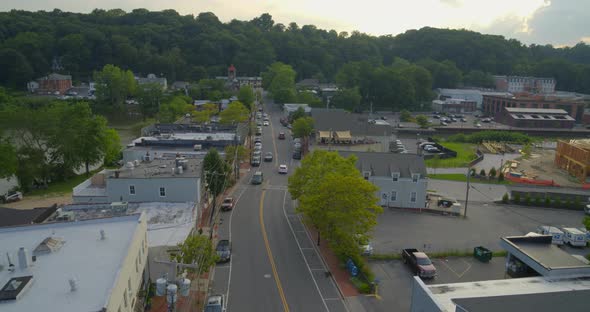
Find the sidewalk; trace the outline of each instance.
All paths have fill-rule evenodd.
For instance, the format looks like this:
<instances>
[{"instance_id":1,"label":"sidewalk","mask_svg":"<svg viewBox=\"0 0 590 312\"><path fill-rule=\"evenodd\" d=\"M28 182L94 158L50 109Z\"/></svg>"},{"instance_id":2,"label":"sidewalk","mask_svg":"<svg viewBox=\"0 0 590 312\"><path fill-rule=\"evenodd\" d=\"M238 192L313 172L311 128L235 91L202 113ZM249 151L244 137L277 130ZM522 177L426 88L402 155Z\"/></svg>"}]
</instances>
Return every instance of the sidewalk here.
<instances>
[{"instance_id":1,"label":"sidewalk","mask_svg":"<svg viewBox=\"0 0 590 312\"><path fill-rule=\"evenodd\" d=\"M342 266L339 260L329 248L328 246L328 242L323 239L320 239L320 245L318 248L325 263L330 271L333 278L336 283L338 289L343 297L350 297L357 296L360 294L354 285L350 281L351 276ZM305 225L306 228L310 234L314 241L317 241L317 231L309 226Z\"/></svg>"}]
</instances>

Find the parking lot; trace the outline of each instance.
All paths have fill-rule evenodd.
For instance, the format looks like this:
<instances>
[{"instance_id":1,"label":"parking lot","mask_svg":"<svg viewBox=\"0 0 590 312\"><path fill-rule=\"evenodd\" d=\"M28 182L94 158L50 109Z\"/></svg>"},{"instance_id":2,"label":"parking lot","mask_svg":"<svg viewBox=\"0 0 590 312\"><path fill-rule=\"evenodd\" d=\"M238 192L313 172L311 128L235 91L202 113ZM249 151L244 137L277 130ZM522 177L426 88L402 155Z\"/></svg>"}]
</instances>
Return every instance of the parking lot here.
<instances>
[{"instance_id":1,"label":"parking lot","mask_svg":"<svg viewBox=\"0 0 590 312\"><path fill-rule=\"evenodd\" d=\"M380 298L365 296L361 296L359 299L366 311L409 311L411 302L413 279L413 275L409 267L399 260L391 261L371 261L370 266L374 273L378 282L378 291ZM482 263L471 257L453 257L444 259L431 259L437 270L438 276L431 280L424 280L426 284L438 284L464 282L468 282L482 280L503 279L505 270L505 257L499 257L494 258L488 263Z\"/></svg>"},{"instance_id":2,"label":"parking lot","mask_svg":"<svg viewBox=\"0 0 590 312\"><path fill-rule=\"evenodd\" d=\"M404 248L416 248L430 252L444 252L454 250L470 250L476 246L483 246L495 251L501 250L499 243L500 237L514 235L522 235L535 230L538 226L543 225L582 227L583 212L543 208L537 208L496 204L480 202L468 204L467 218L446 216L429 213L420 213L409 210L386 208L383 214L378 217L378 223L373 233L372 243L376 254L385 254L398 253Z\"/></svg>"}]
</instances>

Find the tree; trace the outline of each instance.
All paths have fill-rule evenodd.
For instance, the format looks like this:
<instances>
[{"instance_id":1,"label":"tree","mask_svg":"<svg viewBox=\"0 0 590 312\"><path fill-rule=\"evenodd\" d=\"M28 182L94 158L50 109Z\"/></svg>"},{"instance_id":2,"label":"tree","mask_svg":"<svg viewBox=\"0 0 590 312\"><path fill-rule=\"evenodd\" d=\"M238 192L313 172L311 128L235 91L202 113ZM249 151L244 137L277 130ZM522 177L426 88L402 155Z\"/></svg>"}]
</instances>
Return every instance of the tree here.
<instances>
[{"instance_id":1,"label":"tree","mask_svg":"<svg viewBox=\"0 0 590 312\"><path fill-rule=\"evenodd\" d=\"M286 103L294 100L296 96L295 85L295 81L296 73L291 66L277 61L267 68L267 71L262 74L263 81L263 85L271 94L275 102L280 103Z\"/></svg>"},{"instance_id":2,"label":"tree","mask_svg":"<svg viewBox=\"0 0 590 312\"><path fill-rule=\"evenodd\" d=\"M306 138L310 136L313 132L314 126L314 122L313 118L309 117L303 117L295 120L292 125L293 136L296 137L302 138Z\"/></svg>"},{"instance_id":3,"label":"tree","mask_svg":"<svg viewBox=\"0 0 590 312\"><path fill-rule=\"evenodd\" d=\"M253 110L254 106L255 95L251 86L241 86L238 95L238 100L242 103L251 111Z\"/></svg>"},{"instance_id":4,"label":"tree","mask_svg":"<svg viewBox=\"0 0 590 312\"><path fill-rule=\"evenodd\" d=\"M106 166L111 166L115 165L117 160L121 159L121 142L120 137L118 133L115 129L109 128L108 130L107 128L103 137L103 142L102 142L104 150L103 164Z\"/></svg>"},{"instance_id":5,"label":"tree","mask_svg":"<svg viewBox=\"0 0 590 312\"><path fill-rule=\"evenodd\" d=\"M413 120L411 113L407 110L402 110L400 113L400 121L405 122L409 122Z\"/></svg>"},{"instance_id":6,"label":"tree","mask_svg":"<svg viewBox=\"0 0 590 312\"><path fill-rule=\"evenodd\" d=\"M421 128L428 128L429 124L428 119L426 116L422 115L419 115L415 117L416 122L420 127Z\"/></svg>"},{"instance_id":7,"label":"tree","mask_svg":"<svg viewBox=\"0 0 590 312\"><path fill-rule=\"evenodd\" d=\"M213 148L209 150L205 157L203 161L203 168L205 175L205 182L208 190L215 198L224 191L226 183L226 175L229 169L227 166L226 162L222 159L217 150Z\"/></svg>"},{"instance_id":8,"label":"tree","mask_svg":"<svg viewBox=\"0 0 590 312\"><path fill-rule=\"evenodd\" d=\"M186 97L182 96L176 96L169 101L161 105L158 115L160 122L167 123L175 122L178 118L194 111L193 105L189 104L187 100L190 100Z\"/></svg>"},{"instance_id":9,"label":"tree","mask_svg":"<svg viewBox=\"0 0 590 312\"><path fill-rule=\"evenodd\" d=\"M239 101L234 101L229 104L227 108L220 113L220 124L232 124L245 122L248 118L249 113L247 108Z\"/></svg>"},{"instance_id":10,"label":"tree","mask_svg":"<svg viewBox=\"0 0 590 312\"><path fill-rule=\"evenodd\" d=\"M152 117L159 111L160 105L164 99L164 93L161 85L156 83L149 83L137 87L137 95L136 97L139 103L141 112L144 120L148 117Z\"/></svg>"},{"instance_id":11,"label":"tree","mask_svg":"<svg viewBox=\"0 0 590 312\"><path fill-rule=\"evenodd\" d=\"M244 161L248 158L249 154L249 150L245 147L242 145L227 145L224 150L225 154L225 159L228 164L232 164L234 162L237 152L237 158L238 162Z\"/></svg>"},{"instance_id":12,"label":"tree","mask_svg":"<svg viewBox=\"0 0 590 312\"><path fill-rule=\"evenodd\" d=\"M0 134L0 163L2 164L0 167L0 178L9 178L16 173L18 164L18 160L16 150L14 146L6 139L4 139Z\"/></svg>"},{"instance_id":13,"label":"tree","mask_svg":"<svg viewBox=\"0 0 590 312\"><path fill-rule=\"evenodd\" d=\"M505 204L507 204L508 203L510 199L508 193L505 193L502 198L502 202Z\"/></svg>"},{"instance_id":14,"label":"tree","mask_svg":"<svg viewBox=\"0 0 590 312\"><path fill-rule=\"evenodd\" d=\"M488 173L489 177L494 178L496 177L497 173L496 169L494 168L496 167L492 167L489 171Z\"/></svg>"},{"instance_id":15,"label":"tree","mask_svg":"<svg viewBox=\"0 0 590 312\"><path fill-rule=\"evenodd\" d=\"M471 70L465 75L463 79L465 85L470 86L478 87L491 88L495 86L493 76L480 70Z\"/></svg>"},{"instance_id":16,"label":"tree","mask_svg":"<svg viewBox=\"0 0 590 312\"><path fill-rule=\"evenodd\" d=\"M310 91L300 91L299 93L298 91L296 98L296 102L299 103L307 104L312 107L321 107L322 105L322 101L320 98Z\"/></svg>"},{"instance_id":17,"label":"tree","mask_svg":"<svg viewBox=\"0 0 590 312\"><path fill-rule=\"evenodd\" d=\"M353 87L355 88L350 88L338 91L331 99L330 102L331 106L338 108L347 109L345 110L356 112L361 111L361 97L360 92L358 87Z\"/></svg>"},{"instance_id":18,"label":"tree","mask_svg":"<svg viewBox=\"0 0 590 312\"><path fill-rule=\"evenodd\" d=\"M485 169L482 168L480 172L480 176L483 177L487 176L486 175Z\"/></svg>"},{"instance_id":19,"label":"tree","mask_svg":"<svg viewBox=\"0 0 590 312\"><path fill-rule=\"evenodd\" d=\"M300 107L298 109L293 112L289 115L289 120L290 118L291 123L295 122L296 120L307 116L307 115L305 112L304 108Z\"/></svg>"},{"instance_id":20,"label":"tree","mask_svg":"<svg viewBox=\"0 0 590 312\"><path fill-rule=\"evenodd\" d=\"M97 102L106 110L110 112L120 112L124 110L124 104L127 97L135 92L136 88L136 83L132 72L128 70L122 70L118 67L110 64L104 66L102 70L94 73L94 78L96 85L96 94Z\"/></svg>"},{"instance_id":21,"label":"tree","mask_svg":"<svg viewBox=\"0 0 590 312\"><path fill-rule=\"evenodd\" d=\"M215 264L218 258L210 239L203 235L192 234L183 243L179 243L178 246L179 251L171 258L179 263L188 264L194 264L197 268L197 272L203 273L208 272L211 267Z\"/></svg>"},{"instance_id":22,"label":"tree","mask_svg":"<svg viewBox=\"0 0 590 312\"><path fill-rule=\"evenodd\" d=\"M0 84L22 89L26 86L26 82L33 78L33 70L26 57L19 52L13 49L0 49L0 69Z\"/></svg>"}]
</instances>

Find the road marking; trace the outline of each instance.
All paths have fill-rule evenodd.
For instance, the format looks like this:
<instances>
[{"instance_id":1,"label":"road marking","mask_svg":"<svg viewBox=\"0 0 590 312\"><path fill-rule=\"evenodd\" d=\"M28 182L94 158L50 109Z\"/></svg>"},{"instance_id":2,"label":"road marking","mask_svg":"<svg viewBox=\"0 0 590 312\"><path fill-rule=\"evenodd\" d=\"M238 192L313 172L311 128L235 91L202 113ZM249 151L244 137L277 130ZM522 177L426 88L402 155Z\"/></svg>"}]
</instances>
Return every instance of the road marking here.
<instances>
[{"instance_id":1,"label":"road marking","mask_svg":"<svg viewBox=\"0 0 590 312\"><path fill-rule=\"evenodd\" d=\"M247 189L248 188L244 188L238 197L237 197L231 212L230 214L229 223L229 240L231 243L232 239L232 223L234 211L237 209L237 205L240 199ZM226 299L226 306L229 305L229 295L231 283L232 269L232 265L233 261L231 260L230 259L229 265L229 269L227 286Z\"/></svg>"},{"instance_id":2,"label":"road marking","mask_svg":"<svg viewBox=\"0 0 590 312\"><path fill-rule=\"evenodd\" d=\"M287 192L285 192L284 195L283 203L282 208L287 222L295 240L300 251L302 257L308 269L312 279L315 285L319 295L322 299L322 301L326 310L326 311L330 311L326 303L326 299L323 296L321 292L317 282L312 272L312 271L299 242L296 236L290 221L288 217L285 209L285 205Z\"/></svg>"},{"instance_id":3,"label":"road marking","mask_svg":"<svg viewBox=\"0 0 590 312\"><path fill-rule=\"evenodd\" d=\"M264 205L264 201L266 190L263 190L260 201L259 216L259 220L266 249L267 253L275 280L283 306L285 312L289 312L289 308L286 299L278 274L268 239L264 223L263 212Z\"/></svg>"},{"instance_id":4,"label":"road marking","mask_svg":"<svg viewBox=\"0 0 590 312\"><path fill-rule=\"evenodd\" d=\"M466 261L462 259L461 260L466 263L468 267L461 273L458 273L447 264L446 264L444 260L438 261L441 263L445 266L459 278L459 279L463 277L462 276L470 270L471 266L471 264Z\"/></svg>"},{"instance_id":5,"label":"road marking","mask_svg":"<svg viewBox=\"0 0 590 312\"><path fill-rule=\"evenodd\" d=\"M273 124L274 123L270 122L270 118L269 117L269 122L271 130L272 141L274 149L274 153L276 157L275 158L275 166L277 167L279 166L278 161L278 153L276 145L276 139L274 133L274 129Z\"/></svg>"}]
</instances>

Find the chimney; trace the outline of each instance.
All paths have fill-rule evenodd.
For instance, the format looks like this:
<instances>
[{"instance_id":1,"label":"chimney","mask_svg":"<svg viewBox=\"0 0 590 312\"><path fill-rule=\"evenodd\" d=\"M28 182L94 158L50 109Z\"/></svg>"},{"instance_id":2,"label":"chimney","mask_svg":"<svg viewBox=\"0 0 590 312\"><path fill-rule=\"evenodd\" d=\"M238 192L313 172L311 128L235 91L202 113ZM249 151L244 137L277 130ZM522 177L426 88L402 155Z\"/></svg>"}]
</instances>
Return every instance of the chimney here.
<instances>
[{"instance_id":1,"label":"chimney","mask_svg":"<svg viewBox=\"0 0 590 312\"><path fill-rule=\"evenodd\" d=\"M30 265L30 262L28 256L28 252L24 247L20 247L19 251L18 252L18 260L20 269L25 270L23 269L27 269Z\"/></svg>"},{"instance_id":2,"label":"chimney","mask_svg":"<svg viewBox=\"0 0 590 312\"><path fill-rule=\"evenodd\" d=\"M77 290L78 286L77 280L73 277L69 279L70 290L73 292Z\"/></svg>"}]
</instances>

